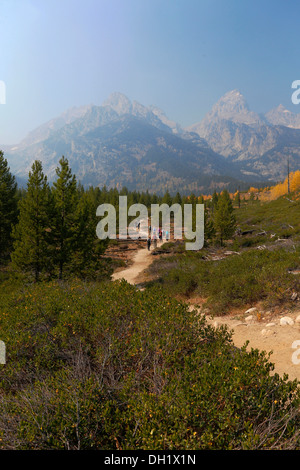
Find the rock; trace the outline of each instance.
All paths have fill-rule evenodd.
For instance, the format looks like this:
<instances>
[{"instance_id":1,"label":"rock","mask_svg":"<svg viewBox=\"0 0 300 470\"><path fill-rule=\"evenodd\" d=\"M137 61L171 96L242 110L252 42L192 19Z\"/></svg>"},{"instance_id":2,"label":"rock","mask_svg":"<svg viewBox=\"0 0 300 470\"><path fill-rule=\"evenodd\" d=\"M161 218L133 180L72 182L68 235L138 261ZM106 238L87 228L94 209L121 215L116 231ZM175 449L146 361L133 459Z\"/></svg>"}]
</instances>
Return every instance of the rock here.
<instances>
[{"instance_id":1,"label":"rock","mask_svg":"<svg viewBox=\"0 0 300 470\"><path fill-rule=\"evenodd\" d=\"M248 314L253 313L257 311L257 309L258 308L255 307L251 308L246 311L245 310L245 314Z\"/></svg>"},{"instance_id":2,"label":"rock","mask_svg":"<svg viewBox=\"0 0 300 470\"><path fill-rule=\"evenodd\" d=\"M267 329L269 327L276 326L276 323L272 322L267 324L266 325Z\"/></svg>"},{"instance_id":3,"label":"rock","mask_svg":"<svg viewBox=\"0 0 300 470\"><path fill-rule=\"evenodd\" d=\"M246 322L250 322L253 321L253 315L249 315L251 316L247 316L245 319Z\"/></svg>"},{"instance_id":4,"label":"rock","mask_svg":"<svg viewBox=\"0 0 300 470\"><path fill-rule=\"evenodd\" d=\"M295 320L296 323L300 323L300 315L298 315Z\"/></svg>"},{"instance_id":5,"label":"rock","mask_svg":"<svg viewBox=\"0 0 300 470\"><path fill-rule=\"evenodd\" d=\"M271 335L275 334L275 332L269 329L264 329L261 331L261 335L265 337L271 336Z\"/></svg>"},{"instance_id":6,"label":"rock","mask_svg":"<svg viewBox=\"0 0 300 470\"><path fill-rule=\"evenodd\" d=\"M285 325L293 325L294 323L294 322L291 317L285 316L280 319L280 325L284 326Z\"/></svg>"},{"instance_id":7,"label":"rock","mask_svg":"<svg viewBox=\"0 0 300 470\"><path fill-rule=\"evenodd\" d=\"M298 296L299 295L295 292L293 292L292 296L291 294L291 299L292 301L297 300Z\"/></svg>"}]
</instances>

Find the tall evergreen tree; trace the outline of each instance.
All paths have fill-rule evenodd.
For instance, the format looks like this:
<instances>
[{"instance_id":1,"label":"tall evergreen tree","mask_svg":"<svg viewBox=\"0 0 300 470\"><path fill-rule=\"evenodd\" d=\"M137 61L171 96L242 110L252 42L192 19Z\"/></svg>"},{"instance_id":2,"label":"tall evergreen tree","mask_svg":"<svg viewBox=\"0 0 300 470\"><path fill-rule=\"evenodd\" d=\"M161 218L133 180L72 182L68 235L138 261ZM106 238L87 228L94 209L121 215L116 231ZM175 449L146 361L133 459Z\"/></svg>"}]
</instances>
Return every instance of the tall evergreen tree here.
<instances>
[{"instance_id":1,"label":"tall evergreen tree","mask_svg":"<svg viewBox=\"0 0 300 470\"><path fill-rule=\"evenodd\" d=\"M12 227L17 221L17 185L14 177L10 172L7 161L4 157L3 151L0 151L0 261L6 260L9 256L9 253L12 247Z\"/></svg>"},{"instance_id":2,"label":"tall evergreen tree","mask_svg":"<svg viewBox=\"0 0 300 470\"><path fill-rule=\"evenodd\" d=\"M86 192L81 195L75 212L76 220L76 235L74 238L70 260L70 270L77 276L86 278L87 277L96 277L103 274L102 269L101 256L107 247L109 242L108 239L104 240L97 239L96 228L98 221L96 217L96 213L97 205L93 199L91 192Z\"/></svg>"},{"instance_id":3,"label":"tall evergreen tree","mask_svg":"<svg viewBox=\"0 0 300 470\"><path fill-rule=\"evenodd\" d=\"M182 204L182 200L181 196L179 192L178 191L174 197L173 196L172 203L175 204L180 204L180 205Z\"/></svg>"},{"instance_id":4,"label":"tall evergreen tree","mask_svg":"<svg viewBox=\"0 0 300 470\"><path fill-rule=\"evenodd\" d=\"M240 208L241 202L240 192L238 191L237 190L235 197L235 199L234 200L236 205Z\"/></svg>"},{"instance_id":5,"label":"tall evergreen tree","mask_svg":"<svg viewBox=\"0 0 300 470\"><path fill-rule=\"evenodd\" d=\"M213 193L211 202L212 212L214 212L217 206L218 202L219 196L215 190L214 193Z\"/></svg>"},{"instance_id":6,"label":"tall evergreen tree","mask_svg":"<svg viewBox=\"0 0 300 470\"><path fill-rule=\"evenodd\" d=\"M224 190L218 198L218 202L214 212L214 227L218 238L222 246L224 240L227 240L234 234L236 226L236 220L233 212L233 208L231 200L228 191Z\"/></svg>"},{"instance_id":7,"label":"tall evergreen tree","mask_svg":"<svg viewBox=\"0 0 300 470\"><path fill-rule=\"evenodd\" d=\"M162 203L167 204L169 206L173 205L172 204L172 197L170 195L169 191L167 190L164 194L162 198Z\"/></svg>"},{"instance_id":8,"label":"tall evergreen tree","mask_svg":"<svg viewBox=\"0 0 300 470\"><path fill-rule=\"evenodd\" d=\"M76 209L78 201L77 183L75 175L73 175L67 159L63 156L59 162L59 167L56 169L57 179L53 184L52 191L54 199L55 209L54 225L53 226L52 239L55 246L55 261L58 266L59 275L59 279L62 279L65 266L70 262L72 256L73 246L76 235Z\"/></svg>"},{"instance_id":9,"label":"tall evergreen tree","mask_svg":"<svg viewBox=\"0 0 300 470\"><path fill-rule=\"evenodd\" d=\"M215 234L215 230L213 222L213 220L207 207L205 205L204 212L204 235L205 245L207 246L208 243L207 240L211 240L214 238Z\"/></svg>"},{"instance_id":10,"label":"tall evergreen tree","mask_svg":"<svg viewBox=\"0 0 300 470\"><path fill-rule=\"evenodd\" d=\"M36 282L40 279L40 273L51 270L51 258L49 248L50 222L49 218L51 211L51 195L47 179L42 170L42 165L40 161L35 161L29 174L26 194L19 204L20 213L17 225L13 228L14 248L11 256L13 268L19 271L28 272L32 273Z\"/></svg>"}]
</instances>

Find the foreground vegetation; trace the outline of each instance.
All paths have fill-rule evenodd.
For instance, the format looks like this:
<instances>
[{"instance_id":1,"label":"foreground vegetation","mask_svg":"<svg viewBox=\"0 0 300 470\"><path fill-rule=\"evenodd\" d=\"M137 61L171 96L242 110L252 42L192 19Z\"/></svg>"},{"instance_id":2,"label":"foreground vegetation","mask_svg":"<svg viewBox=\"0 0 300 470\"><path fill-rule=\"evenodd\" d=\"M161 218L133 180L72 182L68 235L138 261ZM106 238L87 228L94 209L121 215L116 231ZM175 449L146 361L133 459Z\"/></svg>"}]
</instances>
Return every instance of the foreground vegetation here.
<instances>
[{"instance_id":1,"label":"foreground vegetation","mask_svg":"<svg viewBox=\"0 0 300 470\"><path fill-rule=\"evenodd\" d=\"M57 169L57 181L50 188L40 162L34 162L26 190L19 190L0 151L0 213L2 222L0 230L0 339L6 345L6 365L0 365L0 449L103 449L110 450L159 449L299 449L299 383L277 375L268 355L257 350L233 347L231 333L225 327L215 328L178 298L204 297L212 312L227 313L233 307L262 302L269 306L289 303L293 292L300 292L299 278L293 272L300 269L299 256L300 222L299 199L282 198L263 205L253 197L246 201L238 193L233 202L226 191L209 198L165 194L160 197L143 193L92 188L84 189L76 181L66 159L62 158ZM95 213L98 205L107 201L117 208L119 194L128 195L128 205L139 202L148 206L155 203L179 204L205 202L205 247L198 252L185 252L183 243L170 242L161 247L162 256L150 268L155 279L142 292L124 282L111 282L112 262L103 256L109 243L97 240Z\"/></svg>"},{"instance_id":2,"label":"foreground vegetation","mask_svg":"<svg viewBox=\"0 0 300 470\"><path fill-rule=\"evenodd\" d=\"M224 328L214 329L183 304L172 299L159 289L149 289L141 292L124 282L118 283L105 282L96 284L79 281L71 283L57 281L18 288L0 298L1 338L7 344L7 365L0 368L0 428L2 449L162 449L299 449L299 395L297 383L271 374L273 367L266 355L255 350L237 349L232 346L230 333Z\"/></svg>"}]
</instances>

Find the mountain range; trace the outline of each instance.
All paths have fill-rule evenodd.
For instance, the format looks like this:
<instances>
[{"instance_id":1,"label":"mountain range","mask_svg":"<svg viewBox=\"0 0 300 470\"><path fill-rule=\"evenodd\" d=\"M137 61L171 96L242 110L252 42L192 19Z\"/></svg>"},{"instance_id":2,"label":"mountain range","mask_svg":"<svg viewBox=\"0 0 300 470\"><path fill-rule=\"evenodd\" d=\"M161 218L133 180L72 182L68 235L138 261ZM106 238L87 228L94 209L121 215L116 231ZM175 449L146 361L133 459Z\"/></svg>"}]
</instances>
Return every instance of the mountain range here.
<instances>
[{"instance_id":1,"label":"mountain range","mask_svg":"<svg viewBox=\"0 0 300 470\"><path fill-rule=\"evenodd\" d=\"M251 184L268 184L286 177L288 158L291 172L300 168L300 116L287 110L281 105L262 116L251 111L243 95L237 89L224 94L200 122L186 128L169 119L162 110L153 106L148 107L129 99L121 93L114 93L99 106L89 105L72 108L29 133L19 144L11 146L2 146L12 172L16 175L19 182L26 181L33 161L39 158L50 182L55 179L55 170L62 154L68 159L73 172L84 186L102 186L133 189L152 192L185 192L196 191L206 193L226 187L231 190L245 188Z\"/></svg>"}]
</instances>

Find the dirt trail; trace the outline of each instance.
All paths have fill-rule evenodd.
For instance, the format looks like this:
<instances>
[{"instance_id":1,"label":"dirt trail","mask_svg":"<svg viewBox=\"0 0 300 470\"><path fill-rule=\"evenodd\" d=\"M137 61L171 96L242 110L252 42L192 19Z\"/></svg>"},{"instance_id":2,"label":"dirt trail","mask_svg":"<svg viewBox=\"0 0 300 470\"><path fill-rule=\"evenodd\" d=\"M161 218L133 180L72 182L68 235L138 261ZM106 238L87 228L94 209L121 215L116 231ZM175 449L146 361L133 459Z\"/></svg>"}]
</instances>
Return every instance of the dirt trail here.
<instances>
[{"instance_id":1,"label":"dirt trail","mask_svg":"<svg viewBox=\"0 0 300 470\"><path fill-rule=\"evenodd\" d=\"M300 355L296 352L300 350L300 344L295 348L294 342L300 340L300 324L295 322L296 318L300 313L299 312L287 315L294 320L294 325L280 325L280 318L286 314L284 313L280 316L276 317L271 320L258 321L248 324L233 322L230 318L227 322L229 327L233 328L233 342L237 347L241 347L249 339L249 344L248 348L255 348L269 352L272 351L270 358L270 362L274 363L275 368L274 372L276 372L282 377L284 373L288 374L290 380L296 379L300 380L300 364L294 364L295 358L298 362ZM276 324L272 326L266 326L273 323Z\"/></svg>"},{"instance_id":2,"label":"dirt trail","mask_svg":"<svg viewBox=\"0 0 300 470\"><path fill-rule=\"evenodd\" d=\"M153 253L152 255L153 248L149 252L147 248L148 247L137 250L132 259L132 264L128 267L124 269L114 273L112 276L112 280L125 279L129 283L134 284L138 284L144 281L144 272L150 265L153 261ZM159 247L162 243L158 241L157 247Z\"/></svg>"},{"instance_id":3,"label":"dirt trail","mask_svg":"<svg viewBox=\"0 0 300 470\"><path fill-rule=\"evenodd\" d=\"M152 262L153 258L147 248L144 248L137 251L133 257L132 261L132 265L125 269L117 272L112 275L113 280L125 279L129 283L134 284L138 284L140 281L140 276L143 272Z\"/></svg>"},{"instance_id":4,"label":"dirt trail","mask_svg":"<svg viewBox=\"0 0 300 470\"><path fill-rule=\"evenodd\" d=\"M269 361L274 364L274 373L278 373L282 378L284 373L288 374L289 380L300 379L300 325L299 320L300 308L292 312L284 312L273 314L268 312L261 316L256 314L248 315L244 312L239 315L230 315L219 317L209 318L208 321L215 326L226 325L233 333L232 339L235 346L242 347L249 340L249 344L246 350L257 349L261 351L272 352ZM284 317L288 317L294 322L290 324L281 325L280 320ZM250 320L245 320L251 316L254 317ZM294 342L299 340L299 344Z\"/></svg>"}]
</instances>

